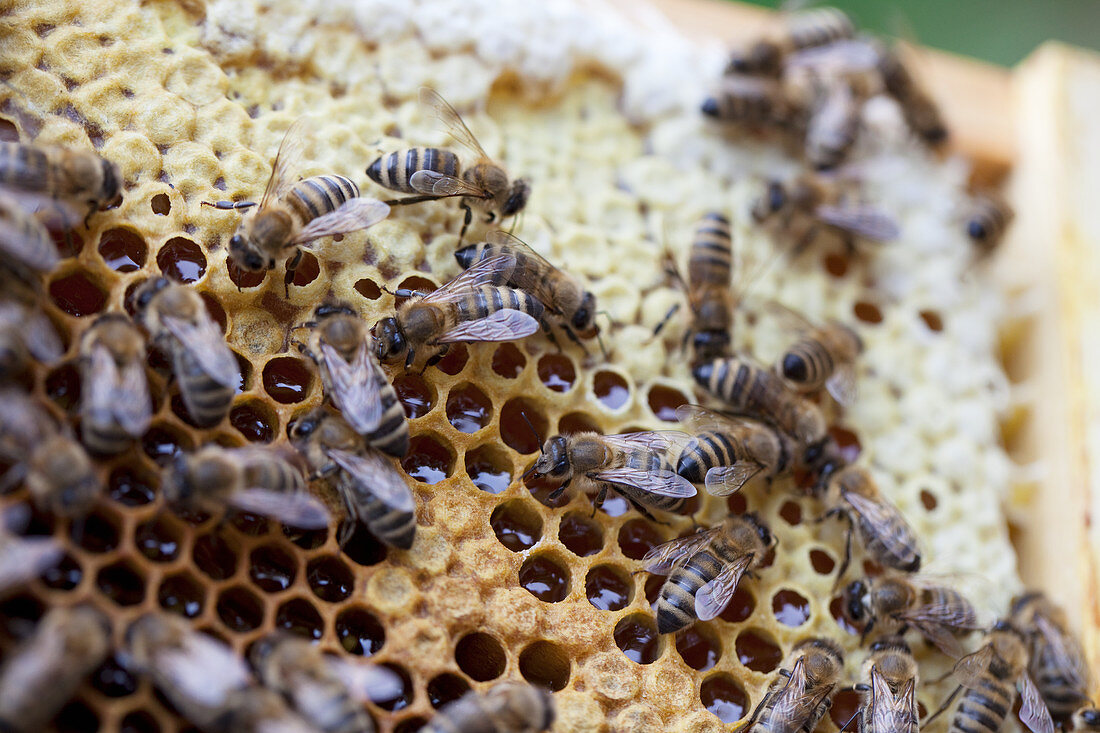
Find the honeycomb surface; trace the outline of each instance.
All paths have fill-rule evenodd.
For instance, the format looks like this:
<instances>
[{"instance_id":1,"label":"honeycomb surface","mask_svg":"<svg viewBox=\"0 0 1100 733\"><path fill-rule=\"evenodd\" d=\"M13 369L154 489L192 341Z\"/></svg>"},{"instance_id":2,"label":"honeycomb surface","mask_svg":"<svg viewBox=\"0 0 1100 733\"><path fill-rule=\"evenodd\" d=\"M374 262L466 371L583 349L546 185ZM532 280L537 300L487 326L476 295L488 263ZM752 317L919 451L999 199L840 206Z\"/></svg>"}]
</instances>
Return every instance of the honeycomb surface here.
<instances>
[{"instance_id":1,"label":"honeycomb surface","mask_svg":"<svg viewBox=\"0 0 1100 733\"><path fill-rule=\"evenodd\" d=\"M36 515L31 531L57 534L68 546L64 564L0 605L4 650L27 633L48 606L89 602L111 613L117 642L129 621L157 607L182 614L239 651L279 627L317 639L326 650L370 658L400 672L406 694L369 709L383 731L414 731L445 701L505 678L526 679L556 689L557 731L724 731L756 705L785 653L802 637L828 634L845 646L851 683L862 660L857 638L836 620L832 573L843 549L840 525L813 522L823 509L782 482L722 501L704 496L698 520L706 525L731 508L756 510L780 538L773 564L744 584L724 616L673 637L657 637L650 604L661 581L637 572L644 551L693 527L686 515L656 526L614 499L593 516L589 499L573 493L548 507L548 488L519 480L538 452L522 411L543 437L559 431L669 428L676 405L696 399L680 344L684 322L675 318L661 340L651 330L681 294L659 272L665 245L684 257L694 220L711 209L730 215L740 256L760 271L736 326L735 343L767 362L789 337L751 304L773 298L814 318L836 317L856 325L867 346L859 368L860 399L836 419L835 435L864 462L923 538L932 569L986 575L984 604L998 611L1020 586L1001 508L1013 470L997 439L1009 383L995 360L997 295L974 263L956 217L966 166L929 158L897 131L897 111L887 103L872 105L857 153L869 200L896 214L904 226L901 241L846 259L821 246L794 262L775 261L771 239L751 227L746 209L764 177L793 172L794 163L769 147L729 139L704 124L695 108L721 66L719 50L648 27L639 29L601 4L457 2L241 2L91 0L0 4L0 130L7 139L90 148L119 164L127 185L123 204L76 229L62 265L49 277L47 310L70 344L62 363L35 371L32 387L57 414L75 418L79 405L78 337L98 312L122 309L129 288L159 272L201 291L242 365L243 380L229 419L207 431L190 426L161 354L151 353L149 373L158 411L152 428L136 448L101 464L107 495L81 527ZM403 463L417 499L418 535L410 552L390 550L361 533L341 553L332 531L290 535L277 524L245 515L224 520L165 511L157 490L158 460L202 444L285 443L288 423L322 399L318 374L293 346L295 330L326 295L341 297L372 322L393 312L391 289L440 285L458 272L453 256L462 215L452 203L404 207L370 230L323 243L306 258L286 299L281 266L261 279L228 271L225 244L237 215L200 207L201 201L260 196L282 134L299 115L311 115L315 131L300 172L350 175L368 195L387 197L362 172L379 152L447 141L415 103L422 83L438 89L460 110L489 153L532 182L533 194L515 232L554 262L585 277L615 326L604 330L610 357L556 349L540 336L514 345L461 347L424 374L390 371L409 413L414 446ZM112 659L91 678L53 723L59 730L152 732L188 729L150 688ZM917 643L926 679L943 672L943 659ZM934 710L948 687L922 688L920 702ZM848 720L854 695L844 692L834 707L834 720ZM21 488L1 499L4 505L28 499Z\"/></svg>"}]
</instances>

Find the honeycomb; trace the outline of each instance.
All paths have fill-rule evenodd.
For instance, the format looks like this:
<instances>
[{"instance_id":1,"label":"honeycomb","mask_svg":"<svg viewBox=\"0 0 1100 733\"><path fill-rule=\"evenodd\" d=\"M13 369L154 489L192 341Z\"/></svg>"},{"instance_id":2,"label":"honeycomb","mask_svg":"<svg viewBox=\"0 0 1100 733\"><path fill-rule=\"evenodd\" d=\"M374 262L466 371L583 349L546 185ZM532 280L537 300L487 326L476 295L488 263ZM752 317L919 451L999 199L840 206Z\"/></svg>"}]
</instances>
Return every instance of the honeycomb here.
<instances>
[{"instance_id":1,"label":"honeycomb","mask_svg":"<svg viewBox=\"0 0 1100 733\"><path fill-rule=\"evenodd\" d=\"M240 652L276 628L303 635L330 651L370 659L399 673L404 693L369 707L381 731L413 732L445 702L503 679L526 679L556 691L557 731L714 731L731 729L760 699L785 654L804 636L831 635L846 648L849 683L859 679L858 637L839 619L832 574L843 550L842 527L813 521L823 508L785 482L689 504L704 525L732 510L756 510L779 538L778 551L758 579L746 580L721 618L659 638L651 607L662 580L636 572L647 549L694 528L686 514L654 525L614 496L594 515L588 498L572 493L550 503L550 488L519 479L537 456L538 436L592 429L608 432L673 427L675 407L697 399L680 346L684 321L675 318L658 340L652 329L681 295L659 272L663 247L685 256L693 221L710 209L731 215L739 254L759 272L735 329L735 343L764 360L775 358L786 336L750 304L772 298L815 318L836 317L856 324L866 344L857 403L835 419L834 438L864 462L923 538L930 567L990 578L983 600L997 611L1020 586L1001 508L1014 468L999 444L998 417L1008 404L1008 382L995 357L998 294L971 256L955 212L967 179L965 162L933 159L899 133L897 109L887 102L869 105L866 134L856 149L868 198L903 221L901 241L847 259L825 245L794 261L775 262L772 240L751 228L746 210L763 177L795 172L795 162L752 140L731 140L701 120L696 107L722 66L720 48L670 34L640 9L631 21L601 3L385 2L373 0L174 0L7 3L0 4L0 132L5 139L89 148L120 165L126 184L123 203L59 240L65 260L47 279L47 309L69 347L60 364L37 368L29 385L56 414L75 420L81 396L76 344L96 313L122 310L129 290L157 272L198 289L240 360L243 378L228 419L207 431L190 425L162 353L151 352L148 372L158 409L152 427L135 448L100 464L107 495L84 521L73 524L36 512L28 533L57 535L68 548L63 564L0 603L0 649L9 650L51 606L88 602L110 613L117 643L127 623L151 609L180 614ZM297 534L251 514L215 517L166 511L156 488L160 462L207 442L284 444L289 423L322 400L318 372L293 346L294 331L328 295L343 299L372 322L393 312L395 288L432 289L452 277L461 211L446 202L397 209L386 222L307 252L285 299L280 267L264 277L227 269L225 245L237 215L199 207L202 200L256 198L264 188L281 135L300 114L312 116L315 132L300 173L348 175L369 195L387 197L362 172L381 151L448 142L415 103L421 84L431 84L459 108L487 150L533 186L515 232L554 262L585 277L615 326L604 329L609 358L567 346L561 353L540 336L518 344L460 346L425 373L389 371L410 417L412 448L402 463L417 500L418 534L411 551L390 550L361 530L341 552L331 530ZM52 724L59 731L177 732L189 728L116 654L94 673ZM849 719L857 698L849 688L837 697L827 730ZM945 671L943 658L917 643L926 680ZM935 710L951 683L922 687L920 704ZM21 487L0 500L3 506L28 501Z\"/></svg>"}]
</instances>

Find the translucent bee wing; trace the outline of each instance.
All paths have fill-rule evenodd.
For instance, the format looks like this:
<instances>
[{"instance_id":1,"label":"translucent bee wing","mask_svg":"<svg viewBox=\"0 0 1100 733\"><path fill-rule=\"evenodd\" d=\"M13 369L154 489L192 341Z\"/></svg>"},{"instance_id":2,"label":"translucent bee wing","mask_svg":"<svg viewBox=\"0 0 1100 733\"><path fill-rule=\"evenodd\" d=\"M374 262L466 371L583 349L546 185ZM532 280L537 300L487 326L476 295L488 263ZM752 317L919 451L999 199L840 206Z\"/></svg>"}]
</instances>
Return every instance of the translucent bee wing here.
<instances>
[{"instance_id":1,"label":"translucent bee wing","mask_svg":"<svg viewBox=\"0 0 1100 733\"><path fill-rule=\"evenodd\" d=\"M866 239L884 243L897 239L900 234L900 229L896 221L887 214L868 206L841 207L822 204L815 209L815 214L822 222Z\"/></svg>"},{"instance_id":2,"label":"translucent bee wing","mask_svg":"<svg viewBox=\"0 0 1100 733\"><path fill-rule=\"evenodd\" d=\"M855 371L851 364L840 364L827 380L825 386L830 395L842 406L849 406L854 403L858 395Z\"/></svg>"},{"instance_id":3,"label":"translucent bee wing","mask_svg":"<svg viewBox=\"0 0 1100 733\"><path fill-rule=\"evenodd\" d=\"M325 237L358 231L372 226L383 220L389 215L390 209L389 205L381 201L363 197L357 197L349 200L334 211L312 220L302 228L298 234L287 246L301 245Z\"/></svg>"},{"instance_id":4,"label":"translucent bee wing","mask_svg":"<svg viewBox=\"0 0 1100 733\"><path fill-rule=\"evenodd\" d=\"M180 647L163 650L154 655L153 665L159 673L171 680L175 694L208 707L219 707L233 691L242 689L250 684L251 678L244 660L223 643L198 631L193 631L184 636Z\"/></svg>"},{"instance_id":5,"label":"translucent bee wing","mask_svg":"<svg viewBox=\"0 0 1100 733\"><path fill-rule=\"evenodd\" d=\"M830 695L836 685L820 685L807 689L807 681L803 659L800 657L795 664L787 684L777 693L771 716L773 730L792 731L799 730L807 719L826 697Z\"/></svg>"},{"instance_id":6,"label":"translucent bee wing","mask_svg":"<svg viewBox=\"0 0 1100 733\"><path fill-rule=\"evenodd\" d=\"M64 551L60 544L52 537L8 537L0 539L0 596L9 589L25 584L46 570L56 565L64 555Z\"/></svg>"},{"instance_id":7,"label":"translucent bee wing","mask_svg":"<svg viewBox=\"0 0 1100 733\"><path fill-rule=\"evenodd\" d=\"M876 533L876 537L889 548L899 548L896 553L900 556L905 554L900 548L905 547L912 547L918 544L918 537L897 509L891 504L874 500L853 492L844 492L843 497Z\"/></svg>"},{"instance_id":8,"label":"translucent bee wing","mask_svg":"<svg viewBox=\"0 0 1100 733\"><path fill-rule=\"evenodd\" d=\"M409 185L415 190L421 193L442 198L454 196L467 196L479 198L492 198L491 193L460 178L428 170L420 170L413 173L409 179Z\"/></svg>"},{"instance_id":9,"label":"translucent bee wing","mask_svg":"<svg viewBox=\"0 0 1100 733\"><path fill-rule=\"evenodd\" d=\"M64 352L64 347L52 322L45 314L39 311L30 309L22 309L24 321L23 339L29 352L37 359L48 364L53 363L60 359Z\"/></svg>"},{"instance_id":10,"label":"translucent bee wing","mask_svg":"<svg viewBox=\"0 0 1100 733\"><path fill-rule=\"evenodd\" d=\"M203 314L198 321L188 321L165 315L162 320L168 330L192 356L207 375L225 387L236 387L240 378L239 368L233 353L226 344L220 329L215 323Z\"/></svg>"},{"instance_id":11,"label":"translucent bee wing","mask_svg":"<svg viewBox=\"0 0 1100 733\"><path fill-rule=\"evenodd\" d=\"M876 70L881 53L873 44L861 39L847 39L834 41L826 45L808 48L790 54L785 62L788 68L806 69L829 76L871 71Z\"/></svg>"},{"instance_id":12,"label":"translucent bee wing","mask_svg":"<svg viewBox=\"0 0 1100 733\"><path fill-rule=\"evenodd\" d=\"M740 416L730 416L693 404L685 404L678 407L676 411L677 420L692 432L697 433L708 431L715 431L728 432L740 430L747 425L756 426L760 425L759 421L754 420Z\"/></svg>"},{"instance_id":13,"label":"translucent bee wing","mask_svg":"<svg viewBox=\"0 0 1100 733\"><path fill-rule=\"evenodd\" d=\"M306 493L290 492L282 492L261 488L250 488L235 492L229 499L229 503L239 509L275 519L291 526L304 529L318 529L327 527L331 519L329 512L318 499Z\"/></svg>"},{"instance_id":14,"label":"translucent bee wing","mask_svg":"<svg viewBox=\"0 0 1100 733\"><path fill-rule=\"evenodd\" d=\"M602 440L615 446L621 450L629 452L641 451L668 455L675 457L693 440L692 436L680 431L643 431L603 436Z\"/></svg>"},{"instance_id":15,"label":"translucent bee wing","mask_svg":"<svg viewBox=\"0 0 1100 733\"><path fill-rule=\"evenodd\" d=\"M1069 687L1080 690L1088 688L1088 669L1081 650L1074 638L1064 633L1042 615L1035 615L1034 620L1035 625L1045 641L1051 657L1055 665L1065 677Z\"/></svg>"},{"instance_id":16,"label":"translucent bee wing","mask_svg":"<svg viewBox=\"0 0 1100 733\"><path fill-rule=\"evenodd\" d=\"M705 477L705 487L708 493L714 496L722 497L735 493L762 470L762 466L755 462L739 462L731 466L711 467Z\"/></svg>"},{"instance_id":17,"label":"translucent bee wing","mask_svg":"<svg viewBox=\"0 0 1100 733\"><path fill-rule=\"evenodd\" d=\"M60 259L56 246L43 225L22 207L14 197L6 194L0 196L0 218L5 224L0 230L0 252L21 265L36 272L49 272L55 268Z\"/></svg>"},{"instance_id":18,"label":"translucent bee wing","mask_svg":"<svg viewBox=\"0 0 1100 733\"><path fill-rule=\"evenodd\" d=\"M870 729L876 731L897 731L897 733L916 733L916 726L910 722L919 720L915 695L915 681L910 678L896 695L893 691L889 683L876 667L872 666L871 673L872 703L871 719L872 723Z\"/></svg>"},{"instance_id":19,"label":"translucent bee wing","mask_svg":"<svg viewBox=\"0 0 1100 733\"><path fill-rule=\"evenodd\" d=\"M87 368L87 377L84 381L86 393L82 410L89 419L98 424L109 424L114 421L114 405L120 376L114 360L109 350L103 344L96 344L92 350Z\"/></svg>"},{"instance_id":20,"label":"translucent bee wing","mask_svg":"<svg viewBox=\"0 0 1100 733\"><path fill-rule=\"evenodd\" d=\"M146 375L142 363L134 361L126 365L121 372L117 392L118 398L114 413L119 424L133 437L139 437L145 433L152 418L151 402Z\"/></svg>"},{"instance_id":21,"label":"translucent bee wing","mask_svg":"<svg viewBox=\"0 0 1100 733\"><path fill-rule=\"evenodd\" d=\"M513 309L502 309L484 318L459 324L435 339L437 343L469 342L488 342L517 340L533 334L539 329L538 321L528 314Z\"/></svg>"},{"instance_id":22,"label":"translucent bee wing","mask_svg":"<svg viewBox=\"0 0 1100 733\"><path fill-rule=\"evenodd\" d=\"M375 702L393 700L400 696L405 688L399 675L387 668L366 662L356 662L334 657L327 657L326 660L332 672L340 679L351 694L353 698L361 702L371 701Z\"/></svg>"},{"instance_id":23,"label":"translucent bee wing","mask_svg":"<svg viewBox=\"0 0 1100 733\"><path fill-rule=\"evenodd\" d=\"M447 132L459 143L467 148L480 158L485 159L489 157L473 134L466 125L457 111L436 91L426 86L419 89L419 100L421 104L428 112L441 121Z\"/></svg>"},{"instance_id":24,"label":"translucent bee wing","mask_svg":"<svg viewBox=\"0 0 1100 733\"><path fill-rule=\"evenodd\" d=\"M802 314L787 306L777 301L770 299L764 302L763 307L773 316L778 319L783 327L801 335L815 328L815 324Z\"/></svg>"},{"instance_id":25,"label":"translucent bee wing","mask_svg":"<svg viewBox=\"0 0 1100 733\"><path fill-rule=\"evenodd\" d=\"M345 420L359 435L366 435L378 428L383 413L378 372L367 342L361 343L353 361L349 364L331 344L322 341L320 345L322 367L328 379L330 390L329 396L342 413Z\"/></svg>"},{"instance_id":26,"label":"translucent bee wing","mask_svg":"<svg viewBox=\"0 0 1100 733\"><path fill-rule=\"evenodd\" d=\"M420 302L435 303L454 302L466 296L474 288L503 280L501 275L512 270L517 262L512 254L500 254L480 261L434 291L424 296Z\"/></svg>"},{"instance_id":27,"label":"translucent bee wing","mask_svg":"<svg viewBox=\"0 0 1100 733\"><path fill-rule=\"evenodd\" d=\"M340 468L378 499L390 507L407 512L415 511L415 502L411 491L403 476L389 461L376 451L372 450L357 454L337 449L330 449L326 453Z\"/></svg>"},{"instance_id":28,"label":"translucent bee wing","mask_svg":"<svg viewBox=\"0 0 1100 733\"><path fill-rule=\"evenodd\" d=\"M311 127L305 118L299 118L293 122L284 135L273 163L271 176L268 181L259 205L261 209L269 203L273 197L277 198L291 185L295 184L297 177L296 172L302 157L305 142Z\"/></svg>"},{"instance_id":29,"label":"translucent bee wing","mask_svg":"<svg viewBox=\"0 0 1100 733\"><path fill-rule=\"evenodd\" d=\"M649 572L664 575L685 561L700 549L706 545L720 528L714 527L685 537L677 538L652 548L642 559L644 569Z\"/></svg>"},{"instance_id":30,"label":"translucent bee wing","mask_svg":"<svg viewBox=\"0 0 1100 733\"><path fill-rule=\"evenodd\" d=\"M148 427L152 414L147 382L143 366L137 362L129 364L120 372L108 348L101 344L96 344L92 350L89 367L91 375L87 382L86 408L90 419L99 424L109 424L116 421L130 436L140 437Z\"/></svg>"},{"instance_id":31,"label":"translucent bee wing","mask_svg":"<svg viewBox=\"0 0 1100 733\"><path fill-rule=\"evenodd\" d=\"M694 486L688 481L674 472L664 469L651 471L628 468L617 468L596 472L590 475L594 480L634 487L644 492L657 495L678 498L684 498L695 496L697 492Z\"/></svg>"},{"instance_id":32,"label":"translucent bee wing","mask_svg":"<svg viewBox=\"0 0 1100 733\"><path fill-rule=\"evenodd\" d=\"M957 660L953 668L953 674L962 686L971 689L982 690L982 679L993 660L994 652L991 645L987 644L976 651Z\"/></svg>"},{"instance_id":33,"label":"translucent bee wing","mask_svg":"<svg viewBox=\"0 0 1100 733\"><path fill-rule=\"evenodd\" d=\"M1040 693L1027 671L1022 671L1017 680L1017 685L1021 698L1021 707L1019 713L1019 717L1022 723L1034 733L1054 733L1054 725L1049 710Z\"/></svg>"},{"instance_id":34,"label":"translucent bee wing","mask_svg":"<svg viewBox=\"0 0 1100 733\"><path fill-rule=\"evenodd\" d=\"M715 578L702 586L697 592L695 598L695 608L697 617L702 621L710 620L720 615L728 605L734 594L741 578L753 559L751 555L744 555L724 568Z\"/></svg>"}]
</instances>

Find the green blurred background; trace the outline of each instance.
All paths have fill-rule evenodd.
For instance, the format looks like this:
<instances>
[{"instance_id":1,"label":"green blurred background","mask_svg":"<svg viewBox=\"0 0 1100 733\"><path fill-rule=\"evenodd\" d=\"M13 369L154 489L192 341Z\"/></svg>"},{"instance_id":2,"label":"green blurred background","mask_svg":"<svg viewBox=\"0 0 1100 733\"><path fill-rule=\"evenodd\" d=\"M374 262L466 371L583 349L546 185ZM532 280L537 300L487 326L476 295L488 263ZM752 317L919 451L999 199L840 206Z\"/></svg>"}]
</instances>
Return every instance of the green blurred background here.
<instances>
[{"instance_id":1,"label":"green blurred background","mask_svg":"<svg viewBox=\"0 0 1100 733\"><path fill-rule=\"evenodd\" d=\"M884 0L834 0L816 4L834 5L849 13L860 27L893 36L908 36L922 44L1010 66L1018 62L1043 41L1055 39L1083 47L1100 50L1100 0L911 0L907 2ZM746 0L754 4L772 7L791 6L790 0Z\"/></svg>"}]
</instances>

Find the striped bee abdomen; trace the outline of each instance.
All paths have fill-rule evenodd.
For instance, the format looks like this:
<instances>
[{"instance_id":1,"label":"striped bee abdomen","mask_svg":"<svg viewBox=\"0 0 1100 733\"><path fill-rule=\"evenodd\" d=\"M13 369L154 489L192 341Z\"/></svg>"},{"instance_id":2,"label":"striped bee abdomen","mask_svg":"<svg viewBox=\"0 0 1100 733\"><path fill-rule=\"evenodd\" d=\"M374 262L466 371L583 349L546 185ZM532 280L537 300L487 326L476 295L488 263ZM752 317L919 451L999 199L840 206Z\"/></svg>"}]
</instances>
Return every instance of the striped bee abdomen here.
<instances>
[{"instance_id":1,"label":"striped bee abdomen","mask_svg":"<svg viewBox=\"0 0 1100 733\"><path fill-rule=\"evenodd\" d=\"M867 551L876 561L889 567L907 572L918 572L922 559L919 549L919 543L915 533L899 514L889 527L879 527L867 521L862 515L858 515L859 529Z\"/></svg>"},{"instance_id":2,"label":"striped bee abdomen","mask_svg":"<svg viewBox=\"0 0 1100 733\"><path fill-rule=\"evenodd\" d=\"M229 410L235 391L232 387L226 387L209 376L203 369L196 358L190 351L181 348L176 350L175 361L175 374L180 386L180 395L192 420L197 426L205 428L214 426L223 419Z\"/></svg>"},{"instance_id":3,"label":"striped bee abdomen","mask_svg":"<svg viewBox=\"0 0 1100 733\"><path fill-rule=\"evenodd\" d=\"M337 209L349 200L359 196L359 190L356 184L346 177L335 175L322 175L308 178L298 182L284 195L283 200L292 211L299 224L305 224Z\"/></svg>"},{"instance_id":4,"label":"striped bee abdomen","mask_svg":"<svg viewBox=\"0 0 1100 733\"><path fill-rule=\"evenodd\" d=\"M836 365L830 352L820 341L812 339L801 339L784 354L781 364L783 377L809 390L819 389L834 372Z\"/></svg>"},{"instance_id":5,"label":"striped bee abdomen","mask_svg":"<svg viewBox=\"0 0 1100 733\"><path fill-rule=\"evenodd\" d=\"M717 213L709 213L703 217L696 229L688 263L689 286L693 289L701 284L729 286L732 268L732 246L729 220Z\"/></svg>"},{"instance_id":6,"label":"striped bee abdomen","mask_svg":"<svg viewBox=\"0 0 1100 733\"><path fill-rule=\"evenodd\" d=\"M731 465L744 458L742 448L731 436L719 431L706 431L696 436L681 453L677 466L677 473L692 483L703 483L709 468Z\"/></svg>"},{"instance_id":7,"label":"striped bee abdomen","mask_svg":"<svg viewBox=\"0 0 1100 733\"><path fill-rule=\"evenodd\" d=\"M49 189L49 173L51 169L51 163L45 151L36 147L13 142L0 143L0 181L6 186L19 190L39 192Z\"/></svg>"},{"instance_id":8,"label":"striped bee abdomen","mask_svg":"<svg viewBox=\"0 0 1100 733\"><path fill-rule=\"evenodd\" d=\"M383 381L380 390L380 400L383 412L381 420L377 428L364 437L371 446L389 455L399 458L403 458L408 451L410 439L405 410L394 388L381 374L377 378Z\"/></svg>"},{"instance_id":9,"label":"striped bee abdomen","mask_svg":"<svg viewBox=\"0 0 1100 733\"><path fill-rule=\"evenodd\" d=\"M523 291L504 286L484 285L473 289L469 295L455 304L459 316L462 321L478 320L504 309L516 310L526 313L542 323L545 308L541 302L533 296Z\"/></svg>"},{"instance_id":10,"label":"striped bee abdomen","mask_svg":"<svg viewBox=\"0 0 1100 733\"><path fill-rule=\"evenodd\" d=\"M827 45L834 42L855 36L855 28L850 18L841 10L829 6L805 11L793 16L790 21L790 40L795 49L803 49Z\"/></svg>"},{"instance_id":11,"label":"striped bee abdomen","mask_svg":"<svg viewBox=\"0 0 1100 733\"><path fill-rule=\"evenodd\" d=\"M657 618L658 630L660 634L672 633L689 625L697 619L695 608L695 596L700 588L718 575L723 567L723 563L711 553L710 549L704 549L695 554L683 565L674 569L669 575L661 589L657 604Z\"/></svg>"},{"instance_id":12,"label":"striped bee abdomen","mask_svg":"<svg viewBox=\"0 0 1100 733\"><path fill-rule=\"evenodd\" d=\"M410 185L409 180L413 173L422 170L433 171L447 176L460 177L459 161L455 154L444 149L425 147L416 147L405 150L397 151L378 158L366 169L366 174L376 183L388 189L410 194L421 193Z\"/></svg>"},{"instance_id":13,"label":"striped bee abdomen","mask_svg":"<svg viewBox=\"0 0 1100 733\"><path fill-rule=\"evenodd\" d=\"M967 689L963 695L954 715L949 729L951 733L997 733L1012 707L1016 690L1011 683L985 675L978 682L979 689Z\"/></svg>"},{"instance_id":14,"label":"striped bee abdomen","mask_svg":"<svg viewBox=\"0 0 1100 733\"><path fill-rule=\"evenodd\" d=\"M678 510L685 504L686 498L667 496L651 493L627 484L610 484L613 489L634 502L661 510L673 512ZM646 452L638 452L628 456L623 466L651 472L660 470L675 471L675 466L670 464L662 455Z\"/></svg>"},{"instance_id":15,"label":"striped bee abdomen","mask_svg":"<svg viewBox=\"0 0 1100 733\"><path fill-rule=\"evenodd\" d=\"M408 550L413 544L416 530L416 516L414 512L409 512L392 506L369 492L369 487L363 487L354 481L346 481L343 487L348 496L353 497L359 518L378 539L391 546Z\"/></svg>"}]
</instances>

